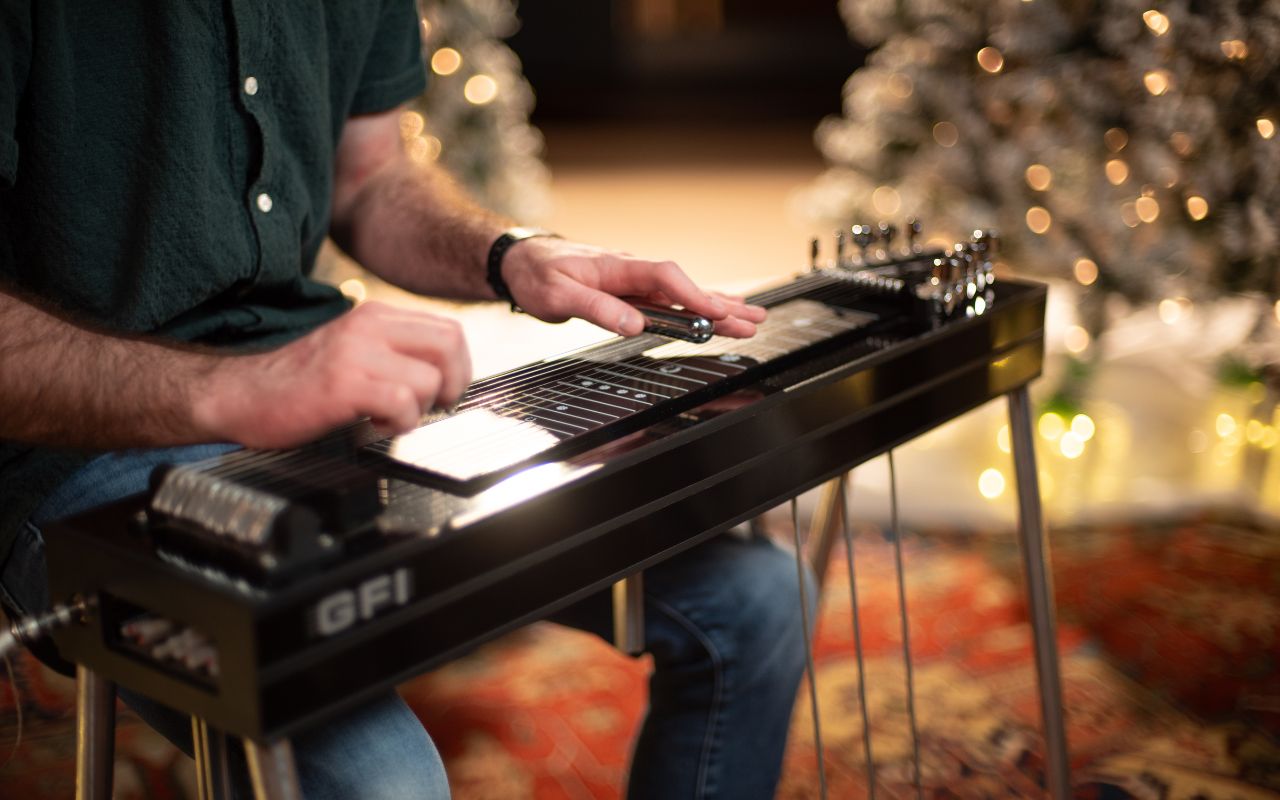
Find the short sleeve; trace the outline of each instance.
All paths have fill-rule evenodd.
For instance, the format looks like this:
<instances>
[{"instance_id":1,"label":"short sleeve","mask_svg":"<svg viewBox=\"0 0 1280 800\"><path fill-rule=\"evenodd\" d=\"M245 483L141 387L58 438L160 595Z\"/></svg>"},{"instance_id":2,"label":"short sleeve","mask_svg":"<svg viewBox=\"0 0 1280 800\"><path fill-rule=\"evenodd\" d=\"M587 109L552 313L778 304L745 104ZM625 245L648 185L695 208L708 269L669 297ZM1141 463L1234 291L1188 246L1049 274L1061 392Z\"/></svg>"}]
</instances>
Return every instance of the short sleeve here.
<instances>
[{"instance_id":1,"label":"short sleeve","mask_svg":"<svg viewBox=\"0 0 1280 800\"><path fill-rule=\"evenodd\" d=\"M0 0L0 185L12 186L16 180L19 152L16 134L18 108L27 79L31 54L31 6L29 0Z\"/></svg>"},{"instance_id":2,"label":"short sleeve","mask_svg":"<svg viewBox=\"0 0 1280 800\"><path fill-rule=\"evenodd\" d=\"M418 13L414 0L383 0L379 22L361 73L360 82L348 111L349 115L366 114L389 110L422 93L426 86L426 74L422 56L422 46Z\"/></svg>"}]
</instances>

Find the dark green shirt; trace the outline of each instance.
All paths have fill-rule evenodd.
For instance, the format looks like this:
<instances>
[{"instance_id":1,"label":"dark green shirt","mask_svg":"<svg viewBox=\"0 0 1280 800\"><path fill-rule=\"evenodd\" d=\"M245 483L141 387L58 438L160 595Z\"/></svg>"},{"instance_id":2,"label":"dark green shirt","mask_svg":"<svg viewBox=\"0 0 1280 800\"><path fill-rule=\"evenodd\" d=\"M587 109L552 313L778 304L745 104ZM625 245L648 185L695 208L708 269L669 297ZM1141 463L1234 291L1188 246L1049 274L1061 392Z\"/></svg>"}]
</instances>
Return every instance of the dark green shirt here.
<instances>
[{"instance_id":1,"label":"dark green shirt","mask_svg":"<svg viewBox=\"0 0 1280 800\"><path fill-rule=\"evenodd\" d=\"M342 313L348 305L337 291L308 277L329 225L334 153L344 122L351 115L388 110L421 92L426 83L414 0L0 0L0 286L53 304L75 319L95 327L232 347L282 342ZM88 455L0 441L0 563L21 521Z\"/></svg>"}]
</instances>

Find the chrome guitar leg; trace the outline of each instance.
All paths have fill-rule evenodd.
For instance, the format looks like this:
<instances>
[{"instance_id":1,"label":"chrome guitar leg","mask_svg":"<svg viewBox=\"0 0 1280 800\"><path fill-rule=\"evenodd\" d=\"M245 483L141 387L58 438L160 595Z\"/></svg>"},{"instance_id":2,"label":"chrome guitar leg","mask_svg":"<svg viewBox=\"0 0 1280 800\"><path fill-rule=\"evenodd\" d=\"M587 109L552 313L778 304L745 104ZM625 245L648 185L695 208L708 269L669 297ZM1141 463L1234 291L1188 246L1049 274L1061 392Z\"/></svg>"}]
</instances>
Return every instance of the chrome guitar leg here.
<instances>
[{"instance_id":1,"label":"chrome guitar leg","mask_svg":"<svg viewBox=\"0 0 1280 800\"><path fill-rule=\"evenodd\" d=\"M863 727L868 796L869 800L875 800L876 796L875 768L873 759L871 730L866 692L866 677L856 578L854 546L848 512L847 485L846 477L842 476L838 481L838 504L836 508L839 514L846 552L846 565L848 570L853 632L858 678L858 695Z\"/></svg>"},{"instance_id":2,"label":"chrome guitar leg","mask_svg":"<svg viewBox=\"0 0 1280 800\"><path fill-rule=\"evenodd\" d=\"M797 498L792 498L790 502L797 568L802 628L803 632L807 675L809 680L809 692L817 758L817 764L820 786L820 798L827 800L828 790L825 769L824 747L821 732L819 705L816 684L816 673L813 656L811 619L807 601L808 591L805 570L805 552L800 534Z\"/></svg>"},{"instance_id":3,"label":"chrome guitar leg","mask_svg":"<svg viewBox=\"0 0 1280 800\"><path fill-rule=\"evenodd\" d=\"M1046 784L1051 796L1057 800L1066 800L1072 796L1061 683L1059 653L1057 647L1055 610L1047 539L1041 507L1032 431L1031 410L1027 388L1023 386L1009 393L1009 422L1019 505L1019 539L1024 569L1034 644L1046 754Z\"/></svg>"},{"instance_id":4,"label":"chrome guitar leg","mask_svg":"<svg viewBox=\"0 0 1280 800\"><path fill-rule=\"evenodd\" d=\"M220 731L208 726L205 720L192 716L192 729L193 751L195 763L197 796L198 800L223 800L228 796L229 788L228 765L226 754L226 736Z\"/></svg>"},{"instance_id":5,"label":"chrome guitar leg","mask_svg":"<svg viewBox=\"0 0 1280 800\"><path fill-rule=\"evenodd\" d=\"M290 742L283 739L269 745L259 744L247 739L244 743L255 800L301 800L302 797Z\"/></svg>"},{"instance_id":6,"label":"chrome guitar leg","mask_svg":"<svg viewBox=\"0 0 1280 800\"><path fill-rule=\"evenodd\" d=\"M76 688L77 723L76 740L76 800L111 800L113 783L115 711L116 689L114 683L101 677L83 665L77 665L76 672L77 683Z\"/></svg>"},{"instance_id":7,"label":"chrome guitar leg","mask_svg":"<svg viewBox=\"0 0 1280 800\"><path fill-rule=\"evenodd\" d=\"M612 589L614 636L615 647L620 651L632 655L640 655L644 649L644 605L643 572L638 572L614 583Z\"/></svg>"},{"instance_id":8,"label":"chrome guitar leg","mask_svg":"<svg viewBox=\"0 0 1280 800\"><path fill-rule=\"evenodd\" d=\"M905 585L905 573L902 552L898 513L896 472L893 451L887 453L890 479L890 536L893 543L897 583L902 642L906 681L906 699L912 744L914 783L918 800L922 800L923 794L919 737L915 707L913 662L910 643L910 630Z\"/></svg>"}]
</instances>

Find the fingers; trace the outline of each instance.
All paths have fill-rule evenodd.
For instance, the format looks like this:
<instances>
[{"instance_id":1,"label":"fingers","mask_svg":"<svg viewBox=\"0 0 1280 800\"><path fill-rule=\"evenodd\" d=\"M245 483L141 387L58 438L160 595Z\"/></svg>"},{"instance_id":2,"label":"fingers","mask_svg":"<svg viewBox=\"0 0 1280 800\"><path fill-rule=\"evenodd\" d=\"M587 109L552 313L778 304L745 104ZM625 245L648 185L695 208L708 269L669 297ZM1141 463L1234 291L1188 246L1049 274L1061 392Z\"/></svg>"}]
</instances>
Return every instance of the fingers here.
<instances>
[{"instance_id":1,"label":"fingers","mask_svg":"<svg viewBox=\"0 0 1280 800\"><path fill-rule=\"evenodd\" d=\"M633 336L642 333L645 325L643 315L631 305L612 294L594 289L572 280L558 281L555 290L558 297L557 305L568 310L570 315L578 317L608 330L626 336Z\"/></svg>"},{"instance_id":2,"label":"fingers","mask_svg":"<svg viewBox=\"0 0 1280 800\"><path fill-rule=\"evenodd\" d=\"M354 319L347 334L364 338L371 371L382 380L403 381L419 399L422 409L433 406L450 407L458 402L472 378L472 367L469 353L461 327L455 321L437 316L396 309L377 305L371 312L365 312L364 319Z\"/></svg>"}]
</instances>

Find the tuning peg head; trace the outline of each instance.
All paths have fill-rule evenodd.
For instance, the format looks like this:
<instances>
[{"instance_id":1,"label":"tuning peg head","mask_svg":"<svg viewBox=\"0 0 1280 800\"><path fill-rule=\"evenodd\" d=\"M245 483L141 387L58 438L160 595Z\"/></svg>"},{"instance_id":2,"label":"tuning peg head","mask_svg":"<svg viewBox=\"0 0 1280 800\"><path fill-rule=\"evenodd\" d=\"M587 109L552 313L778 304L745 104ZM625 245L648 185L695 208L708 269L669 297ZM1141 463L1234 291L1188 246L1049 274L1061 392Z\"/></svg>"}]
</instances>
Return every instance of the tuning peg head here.
<instances>
[{"instance_id":1,"label":"tuning peg head","mask_svg":"<svg viewBox=\"0 0 1280 800\"><path fill-rule=\"evenodd\" d=\"M818 260L820 253L820 242L818 238L812 238L810 244L810 269L815 271L818 267Z\"/></svg>"},{"instance_id":2,"label":"tuning peg head","mask_svg":"<svg viewBox=\"0 0 1280 800\"><path fill-rule=\"evenodd\" d=\"M846 238L842 229L835 232L835 260L836 266L842 266L845 260Z\"/></svg>"},{"instance_id":3,"label":"tuning peg head","mask_svg":"<svg viewBox=\"0 0 1280 800\"><path fill-rule=\"evenodd\" d=\"M914 217L909 217L906 223L905 234L907 238L907 245L909 250L914 253L920 252L920 248L919 239L922 232L922 225L918 218Z\"/></svg>"},{"instance_id":4,"label":"tuning peg head","mask_svg":"<svg viewBox=\"0 0 1280 800\"><path fill-rule=\"evenodd\" d=\"M876 234L870 225L860 224L851 225L851 239L862 251L863 259L865 262L866 251L875 240Z\"/></svg>"},{"instance_id":5,"label":"tuning peg head","mask_svg":"<svg viewBox=\"0 0 1280 800\"><path fill-rule=\"evenodd\" d=\"M880 221L877 226L878 235L880 239L884 244L887 253L893 241L897 233L897 227L887 221Z\"/></svg>"},{"instance_id":6,"label":"tuning peg head","mask_svg":"<svg viewBox=\"0 0 1280 800\"><path fill-rule=\"evenodd\" d=\"M972 242L978 249L979 255L988 258L994 257L999 245L999 236L996 231L988 229L978 229L973 232L972 238Z\"/></svg>"}]
</instances>

